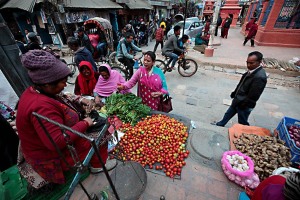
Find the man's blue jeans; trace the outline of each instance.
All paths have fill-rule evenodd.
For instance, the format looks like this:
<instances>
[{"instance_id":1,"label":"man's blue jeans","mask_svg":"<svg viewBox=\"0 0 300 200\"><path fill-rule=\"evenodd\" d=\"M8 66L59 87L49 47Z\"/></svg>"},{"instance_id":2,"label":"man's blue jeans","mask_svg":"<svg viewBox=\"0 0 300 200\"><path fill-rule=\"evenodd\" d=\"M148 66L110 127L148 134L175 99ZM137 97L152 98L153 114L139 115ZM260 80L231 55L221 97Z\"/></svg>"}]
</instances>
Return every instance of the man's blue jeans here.
<instances>
[{"instance_id":1,"label":"man's blue jeans","mask_svg":"<svg viewBox=\"0 0 300 200\"><path fill-rule=\"evenodd\" d=\"M216 125L221 126L225 126L230 119L237 113L238 115L238 123L244 125L248 125L249 127L248 119L250 114L253 109L254 108L249 108L241 109L237 107L239 106L234 107L230 106L224 115L223 119L220 121L216 123Z\"/></svg>"},{"instance_id":2,"label":"man's blue jeans","mask_svg":"<svg viewBox=\"0 0 300 200\"><path fill-rule=\"evenodd\" d=\"M97 48L97 50L100 56L105 56L106 52L106 43L104 42L102 43L98 43Z\"/></svg>"},{"instance_id":3,"label":"man's blue jeans","mask_svg":"<svg viewBox=\"0 0 300 200\"><path fill-rule=\"evenodd\" d=\"M167 67L172 61L171 67L174 67L176 63L176 62L178 59L178 55L174 53L172 53L168 52L164 54L169 57L170 57L170 59L168 63L167 62Z\"/></svg>"}]
</instances>

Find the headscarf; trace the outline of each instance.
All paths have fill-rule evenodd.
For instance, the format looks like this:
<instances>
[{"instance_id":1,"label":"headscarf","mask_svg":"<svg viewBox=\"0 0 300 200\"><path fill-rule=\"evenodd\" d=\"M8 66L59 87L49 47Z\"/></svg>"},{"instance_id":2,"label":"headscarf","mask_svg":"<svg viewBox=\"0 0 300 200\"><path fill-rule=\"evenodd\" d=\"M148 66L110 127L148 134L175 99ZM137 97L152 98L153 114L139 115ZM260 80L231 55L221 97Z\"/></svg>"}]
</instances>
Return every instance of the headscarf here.
<instances>
[{"instance_id":1,"label":"headscarf","mask_svg":"<svg viewBox=\"0 0 300 200\"><path fill-rule=\"evenodd\" d=\"M118 83L123 84L126 82L124 78L119 72L115 70L111 70L111 67L107 64L103 64L100 66L103 66L107 68L110 76L109 77L108 79L105 79L100 75L94 91L95 92L102 97L107 97L111 95L113 93L117 91L117 85ZM125 90L121 93L125 93L130 92L130 90Z\"/></svg>"},{"instance_id":2,"label":"headscarf","mask_svg":"<svg viewBox=\"0 0 300 200\"><path fill-rule=\"evenodd\" d=\"M165 86L167 85L163 83L167 82L166 81L162 71L158 68L154 66L153 66L149 73L145 67L140 67L141 73L140 83L146 86L152 90L158 92L164 91L164 93L167 93L167 88L164 88L164 84Z\"/></svg>"},{"instance_id":3,"label":"headscarf","mask_svg":"<svg viewBox=\"0 0 300 200\"><path fill-rule=\"evenodd\" d=\"M90 62L86 61L81 61L79 65L80 74L78 76L78 82L80 89L80 94L87 95L92 95L93 93L93 91L97 82L96 77L95 79L94 71ZM88 67L90 71L90 76L88 77L84 76L81 71L81 70L84 66Z\"/></svg>"}]
</instances>

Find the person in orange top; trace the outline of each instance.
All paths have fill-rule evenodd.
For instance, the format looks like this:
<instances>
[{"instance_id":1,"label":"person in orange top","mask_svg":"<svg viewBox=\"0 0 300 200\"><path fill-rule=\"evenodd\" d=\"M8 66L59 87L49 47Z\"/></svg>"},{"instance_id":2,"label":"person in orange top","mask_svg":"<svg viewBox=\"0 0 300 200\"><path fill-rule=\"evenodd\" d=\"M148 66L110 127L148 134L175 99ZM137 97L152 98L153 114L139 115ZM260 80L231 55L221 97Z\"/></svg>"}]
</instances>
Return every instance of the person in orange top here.
<instances>
[{"instance_id":1,"label":"person in orange top","mask_svg":"<svg viewBox=\"0 0 300 200\"><path fill-rule=\"evenodd\" d=\"M98 79L100 75L98 72L94 72L94 71L90 62L86 61L82 61L79 65L79 69L80 73L77 77L75 83L74 94L79 95L84 95L93 96L93 91L96 85Z\"/></svg>"}]
</instances>

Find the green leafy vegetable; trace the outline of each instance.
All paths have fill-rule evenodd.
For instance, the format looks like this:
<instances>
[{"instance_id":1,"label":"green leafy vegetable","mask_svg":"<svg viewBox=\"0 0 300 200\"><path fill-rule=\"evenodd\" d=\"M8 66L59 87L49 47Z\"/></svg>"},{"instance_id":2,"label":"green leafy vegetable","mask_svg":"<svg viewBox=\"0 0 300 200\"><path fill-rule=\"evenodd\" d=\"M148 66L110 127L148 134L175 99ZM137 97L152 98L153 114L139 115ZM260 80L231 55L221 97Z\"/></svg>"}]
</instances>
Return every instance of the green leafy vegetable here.
<instances>
[{"instance_id":1,"label":"green leafy vegetable","mask_svg":"<svg viewBox=\"0 0 300 200\"><path fill-rule=\"evenodd\" d=\"M142 103L142 99L131 93L127 93L129 94L113 94L109 97L106 100L106 105L105 105L107 112L107 116L116 115L125 123L130 123L134 126L140 119L145 117L149 114L151 109L147 106Z\"/></svg>"}]
</instances>

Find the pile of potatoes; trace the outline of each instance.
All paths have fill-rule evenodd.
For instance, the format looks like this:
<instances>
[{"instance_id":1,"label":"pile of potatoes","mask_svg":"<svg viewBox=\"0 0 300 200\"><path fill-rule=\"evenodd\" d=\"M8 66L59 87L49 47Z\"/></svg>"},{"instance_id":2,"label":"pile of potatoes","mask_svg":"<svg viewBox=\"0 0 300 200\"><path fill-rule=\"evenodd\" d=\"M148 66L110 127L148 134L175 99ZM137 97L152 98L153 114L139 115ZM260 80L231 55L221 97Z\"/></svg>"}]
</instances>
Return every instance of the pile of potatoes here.
<instances>
[{"instance_id":1,"label":"pile of potatoes","mask_svg":"<svg viewBox=\"0 0 300 200\"><path fill-rule=\"evenodd\" d=\"M290 158L291 160L291 156L289 148L284 145L284 141L278 139L274 137L266 136L260 136L252 134L243 134L239 137L235 134L234 136L235 138L233 142L236 148L236 149L250 157L253 161L255 166L255 171L258 175L261 181L270 176L274 170L280 167L287 167L291 165Z\"/></svg>"}]
</instances>

